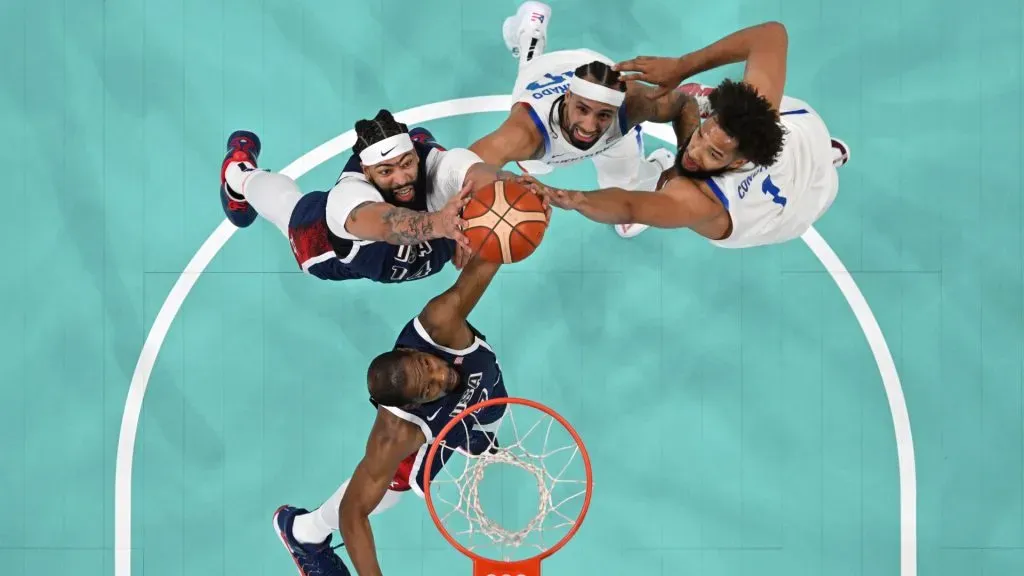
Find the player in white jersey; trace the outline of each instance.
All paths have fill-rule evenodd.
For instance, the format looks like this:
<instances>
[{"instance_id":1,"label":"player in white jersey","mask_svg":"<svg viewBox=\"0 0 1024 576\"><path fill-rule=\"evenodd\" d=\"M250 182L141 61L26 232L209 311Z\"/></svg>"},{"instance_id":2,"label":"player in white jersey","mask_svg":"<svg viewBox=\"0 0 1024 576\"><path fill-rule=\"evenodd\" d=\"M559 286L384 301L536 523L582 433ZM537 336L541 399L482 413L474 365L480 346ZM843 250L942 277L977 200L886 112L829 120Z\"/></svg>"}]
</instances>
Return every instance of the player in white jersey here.
<instances>
[{"instance_id":1,"label":"player in white jersey","mask_svg":"<svg viewBox=\"0 0 1024 576\"><path fill-rule=\"evenodd\" d=\"M592 192L557 190L534 181L535 188L556 206L577 211L594 221L617 224L622 236L633 236L649 226L664 228L689 228L721 247L738 248L781 243L801 236L831 205L838 191L837 169L849 159L849 148L841 141L832 138L822 118L805 102L784 96L788 39L784 26L774 21L738 31L700 50L677 58L640 57L617 66L620 71L637 73L627 78L628 82L643 81L662 86L653 96L672 92L686 78L710 69L741 61L747 62L742 82L727 80L710 91L694 84L686 88L707 93L702 110L707 118L694 132L679 140L679 153L674 169L665 174L653 194L638 188L608 187Z\"/></svg>"},{"instance_id":2,"label":"player in white jersey","mask_svg":"<svg viewBox=\"0 0 1024 576\"><path fill-rule=\"evenodd\" d=\"M662 172L671 167L674 160L671 151L660 149L644 159L641 122L672 122L679 135L689 135L699 122L696 100L688 94L673 91L653 98L654 89L640 84L627 85L612 68L614 61L594 51L583 49L543 53L552 10L547 5L532 1L522 4L516 14L505 21L503 33L507 46L519 60L519 70L513 91L515 102L506 120L493 132L469 147L486 163L500 167L509 162L517 162L524 172L535 175L549 173L552 169L591 159L596 169L599 186L653 191Z\"/></svg>"}]
</instances>

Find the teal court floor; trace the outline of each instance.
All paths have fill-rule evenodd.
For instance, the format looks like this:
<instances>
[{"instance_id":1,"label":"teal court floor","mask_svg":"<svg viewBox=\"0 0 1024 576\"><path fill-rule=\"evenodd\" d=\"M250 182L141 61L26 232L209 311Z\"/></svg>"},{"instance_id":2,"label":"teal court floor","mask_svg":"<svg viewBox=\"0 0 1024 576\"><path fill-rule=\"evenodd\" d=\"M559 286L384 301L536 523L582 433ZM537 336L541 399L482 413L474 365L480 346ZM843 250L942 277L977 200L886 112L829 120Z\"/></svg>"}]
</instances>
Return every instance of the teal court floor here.
<instances>
[{"instance_id":1,"label":"teal court floor","mask_svg":"<svg viewBox=\"0 0 1024 576\"><path fill-rule=\"evenodd\" d=\"M653 231L624 242L607 227L557 212L544 244L530 260L503 269L473 318L499 351L511 393L549 403L578 428L591 453L597 487L589 517L573 543L545 564L545 574L757 576L1006 576L1024 573L1022 208L1022 4L1003 0L724 0L719 2L554 0L549 49L592 48L619 60L639 54L682 54L750 23L784 21L791 35L787 93L810 102L853 150L835 206L819 223L817 249L839 259L826 267L805 242L748 251L719 251L687 231ZM263 165L279 170L383 107L398 110L463 97L507 94L516 74L499 32L516 1L304 0L4 0L0 5L0 173L4 174L0 327L0 575L93 576L291 575L295 569L271 530L271 514L282 502L314 507L352 473L373 416L362 381L369 358L391 346L400 326L455 279L454 270L412 285L327 284L301 274L279 232L262 222L229 237L216 196L216 176L227 132L248 127L264 137ZM469 564L443 541L414 496L373 521L386 575L469 574ZM426 121L443 145L464 147L502 120L497 112ZM330 157L299 179L306 191L330 187L346 156ZM211 235L226 242L202 273L182 272ZM591 165L557 172L548 181L585 188L596 184ZM699 78L707 83L741 71L733 67ZM165 302L181 305L176 314L158 315Z\"/></svg>"}]
</instances>

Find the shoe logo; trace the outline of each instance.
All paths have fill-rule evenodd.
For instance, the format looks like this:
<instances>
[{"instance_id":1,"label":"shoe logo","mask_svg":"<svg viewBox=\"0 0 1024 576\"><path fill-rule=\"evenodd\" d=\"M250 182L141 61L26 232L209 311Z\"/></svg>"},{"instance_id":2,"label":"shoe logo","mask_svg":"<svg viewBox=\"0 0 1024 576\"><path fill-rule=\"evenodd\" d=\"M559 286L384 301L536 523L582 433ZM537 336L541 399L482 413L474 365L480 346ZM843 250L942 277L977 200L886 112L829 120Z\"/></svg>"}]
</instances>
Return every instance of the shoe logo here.
<instances>
[{"instance_id":1,"label":"shoe logo","mask_svg":"<svg viewBox=\"0 0 1024 576\"><path fill-rule=\"evenodd\" d=\"M427 421L433 421L437 416L443 407L442 408L438 408L432 415L427 418Z\"/></svg>"},{"instance_id":2,"label":"shoe logo","mask_svg":"<svg viewBox=\"0 0 1024 576\"><path fill-rule=\"evenodd\" d=\"M396 148L398 146L396 146L386 151L382 151L381 154L382 157L386 156L388 154Z\"/></svg>"}]
</instances>

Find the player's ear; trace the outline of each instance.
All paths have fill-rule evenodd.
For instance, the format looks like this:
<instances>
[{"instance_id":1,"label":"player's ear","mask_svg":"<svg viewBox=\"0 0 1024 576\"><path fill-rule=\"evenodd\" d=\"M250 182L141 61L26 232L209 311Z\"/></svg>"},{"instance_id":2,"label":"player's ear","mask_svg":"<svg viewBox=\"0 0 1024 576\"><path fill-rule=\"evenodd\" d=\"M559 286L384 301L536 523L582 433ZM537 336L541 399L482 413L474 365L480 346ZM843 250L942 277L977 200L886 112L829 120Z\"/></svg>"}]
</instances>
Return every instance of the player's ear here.
<instances>
[{"instance_id":1,"label":"player's ear","mask_svg":"<svg viewBox=\"0 0 1024 576\"><path fill-rule=\"evenodd\" d=\"M732 162L728 164L727 168L731 170L740 168L746 164L749 161L741 156L737 156Z\"/></svg>"}]
</instances>

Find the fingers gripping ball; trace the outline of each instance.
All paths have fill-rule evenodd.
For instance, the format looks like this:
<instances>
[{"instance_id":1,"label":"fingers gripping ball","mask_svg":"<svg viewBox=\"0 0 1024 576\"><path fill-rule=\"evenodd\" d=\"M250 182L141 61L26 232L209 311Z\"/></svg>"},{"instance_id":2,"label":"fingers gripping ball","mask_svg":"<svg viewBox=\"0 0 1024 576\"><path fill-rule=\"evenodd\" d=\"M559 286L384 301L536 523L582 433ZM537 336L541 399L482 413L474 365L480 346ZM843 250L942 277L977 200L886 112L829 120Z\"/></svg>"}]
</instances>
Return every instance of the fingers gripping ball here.
<instances>
[{"instance_id":1,"label":"fingers gripping ball","mask_svg":"<svg viewBox=\"0 0 1024 576\"><path fill-rule=\"evenodd\" d=\"M521 261L533 253L542 240L548 225L544 207L540 198L523 185L508 181L499 180L476 191L463 210L462 217L467 223L463 231L469 240L473 251L489 262L509 264Z\"/></svg>"}]
</instances>

